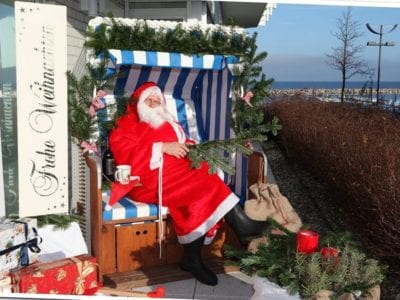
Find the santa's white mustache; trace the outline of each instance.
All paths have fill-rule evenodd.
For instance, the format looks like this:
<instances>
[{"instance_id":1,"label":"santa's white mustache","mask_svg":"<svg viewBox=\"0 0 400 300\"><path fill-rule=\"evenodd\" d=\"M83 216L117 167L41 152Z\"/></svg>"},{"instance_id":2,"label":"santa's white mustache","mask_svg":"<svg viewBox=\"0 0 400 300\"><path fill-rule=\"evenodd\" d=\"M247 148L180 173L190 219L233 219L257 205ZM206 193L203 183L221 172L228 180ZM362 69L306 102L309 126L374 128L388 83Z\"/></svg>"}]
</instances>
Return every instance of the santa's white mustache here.
<instances>
[{"instance_id":1,"label":"santa's white mustache","mask_svg":"<svg viewBox=\"0 0 400 300\"><path fill-rule=\"evenodd\" d=\"M141 103L138 103L138 114L141 121L144 122L149 123L153 128L157 128L166 122L176 121L175 120L175 119L163 106L159 106L152 108L143 102L139 102Z\"/></svg>"}]
</instances>

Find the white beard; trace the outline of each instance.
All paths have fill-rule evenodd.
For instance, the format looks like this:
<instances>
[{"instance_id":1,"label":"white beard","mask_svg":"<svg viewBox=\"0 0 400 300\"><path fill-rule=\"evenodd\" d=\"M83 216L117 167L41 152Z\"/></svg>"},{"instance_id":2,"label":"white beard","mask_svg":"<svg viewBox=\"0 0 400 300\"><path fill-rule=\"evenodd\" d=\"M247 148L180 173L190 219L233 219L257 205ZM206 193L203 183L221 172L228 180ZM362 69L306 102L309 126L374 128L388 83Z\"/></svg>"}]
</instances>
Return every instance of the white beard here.
<instances>
[{"instance_id":1,"label":"white beard","mask_svg":"<svg viewBox=\"0 0 400 300\"><path fill-rule=\"evenodd\" d=\"M139 102L138 105L138 114L141 121L147 123L152 127L156 129L166 122L171 122L175 121L175 120L174 116L167 111L166 110L163 106L159 106L154 108L149 107L148 105L143 102Z\"/></svg>"}]
</instances>

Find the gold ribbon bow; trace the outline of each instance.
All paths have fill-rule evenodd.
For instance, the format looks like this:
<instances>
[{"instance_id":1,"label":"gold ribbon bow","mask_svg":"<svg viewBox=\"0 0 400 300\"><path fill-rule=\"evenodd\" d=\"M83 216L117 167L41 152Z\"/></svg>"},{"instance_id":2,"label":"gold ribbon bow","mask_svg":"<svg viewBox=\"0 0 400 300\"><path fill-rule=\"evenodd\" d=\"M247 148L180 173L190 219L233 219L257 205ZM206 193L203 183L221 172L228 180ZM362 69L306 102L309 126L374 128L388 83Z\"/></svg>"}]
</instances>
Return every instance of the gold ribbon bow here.
<instances>
[{"instance_id":1,"label":"gold ribbon bow","mask_svg":"<svg viewBox=\"0 0 400 300\"><path fill-rule=\"evenodd\" d=\"M85 282L85 278L95 270L95 267L92 262L88 261L84 261L82 265L82 261L81 261L75 257L71 257L72 260L76 263L78 271L78 277L75 282L75 286L74 291L75 294L82 294L85 292L85 288L84 284Z\"/></svg>"}]
</instances>

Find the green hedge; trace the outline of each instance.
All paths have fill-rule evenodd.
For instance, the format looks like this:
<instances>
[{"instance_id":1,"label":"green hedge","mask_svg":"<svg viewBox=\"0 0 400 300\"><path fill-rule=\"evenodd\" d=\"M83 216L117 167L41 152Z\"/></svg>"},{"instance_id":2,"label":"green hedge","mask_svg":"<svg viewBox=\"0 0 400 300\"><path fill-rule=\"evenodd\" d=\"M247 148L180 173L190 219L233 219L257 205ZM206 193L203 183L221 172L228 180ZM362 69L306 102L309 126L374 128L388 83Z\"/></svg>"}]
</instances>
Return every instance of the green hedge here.
<instances>
[{"instance_id":1,"label":"green hedge","mask_svg":"<svg viewBox=\"0 0 400 300\"><path fill-rule=\"evenodd\" d=\"M266 115L278 116L283 127L280 136L282 143L286 148L290 157L306 167L322 180L328 183L334 193L335 205L341 207L344 214L342 217L349 221L350 229L362 237L362 241L370 254L392 266L400 266L400 121L391 116L388 112L372 108L356 107L344 104L323 102L316 100L304 100L296 97L289 99L285 99L271 103L266 106Z\"/></svg>"}]
</instances>

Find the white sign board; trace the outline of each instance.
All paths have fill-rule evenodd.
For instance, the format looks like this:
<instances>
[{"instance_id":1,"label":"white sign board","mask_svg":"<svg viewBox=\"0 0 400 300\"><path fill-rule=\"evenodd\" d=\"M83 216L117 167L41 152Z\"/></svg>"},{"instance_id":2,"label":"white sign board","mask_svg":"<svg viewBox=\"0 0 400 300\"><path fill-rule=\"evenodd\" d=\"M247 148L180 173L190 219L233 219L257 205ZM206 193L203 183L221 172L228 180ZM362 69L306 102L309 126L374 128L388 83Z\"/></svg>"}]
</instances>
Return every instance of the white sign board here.
<instances>
[{"instance_id":1,"label":"white sign board","mask_svg":"<svg viewBox=\"0 0 400 300\"><path fill-rule=\"evenodd\" d=\"M68 130L67 107L67 21L66 6L48 5L23 2L15 2L16 40L17 86L18 151L19 211L19 217L68 212Z\"/></svg>"}]
</instances>

